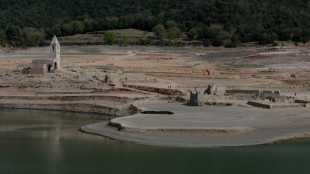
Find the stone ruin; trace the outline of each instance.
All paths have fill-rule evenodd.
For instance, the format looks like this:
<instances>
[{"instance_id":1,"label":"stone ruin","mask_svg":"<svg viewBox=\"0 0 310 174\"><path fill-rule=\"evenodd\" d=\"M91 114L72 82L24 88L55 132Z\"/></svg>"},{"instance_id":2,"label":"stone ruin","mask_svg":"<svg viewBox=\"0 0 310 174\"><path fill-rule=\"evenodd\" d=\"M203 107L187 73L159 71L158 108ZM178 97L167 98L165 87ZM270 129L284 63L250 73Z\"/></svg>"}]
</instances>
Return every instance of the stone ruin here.
<instances>
[{"instance_id":1,"label":"stone ruin","mask_svg":"<svg viewBox=\"0 0 310 174\"><path fill-rule=\"evenodd\" d=\"M208 85L208 87L206 91L205 90L205 94L212 95L224 95L226 92L226 87L218 87L214 85Z\"/></svg>"},{"instance_id":2,"label":"stone ruin","mask_svg":"<svg viewBox=\"0 0 310 174\"><path fill-rule=\"evenodd\" d=\"M197 90L193 91L190 92L190 100L188 104L188 105L193 106L201 106L205 104L209 98L208 95L224 96L224 95L226 91L226 87L220 87L213 85L208 85L208 88L206 90L202 91Z\"/></svg>"},{"instance_id":3,"label":"stone ruin","mask_svg":"<svg viewBox=\"0 0 310 174\"><path fill-rule=\"evenodd\" d=\"M239 90L228 90L226 91L226 95L232 99L243 100L266 100L266 101L275 103L276 102L287 102L288 98L286 96L282 96L280 95L280 91L276 91L258 90L241 90L237 89Z\"/></svg>"},{"instance_id":4,"label":"stone ruin","mask_svg":"<svg viewBox=\"0 0 310 174\"><path fill-rule=\"evenodd\" d=\"M50 58L48 59L36 59L32 61L32 67L30 73L33 74L37 74L54 73L60 69L60 45L56 37L57 36L54 36L52 41L50 44Z\"/></svg>"},{"instance_id":5,"label":"stone ruin","mask_svg":"<svg viewBox=\"0 0 310 174\"><path fill-rule=\"evenodd\" d=\"M104 82L107 83L111 83L112 82L111 79L111 75L105 75L105 79Z\"/></svg>"},{"instance_id":6,"label":"stone ruin","mask_svg":"<svg viewBox=\"0 0 310 174\"><path fill-rule=\"evenodd\" d=\"M190 93L190 100L188 104L188 105L193 106L200 106L204 104L203 96L202 92L198 91L193 92L192 90Z\"/></svg>"},{"instance_id":7,"label":"stone ruin","mask_svg":"<svg viewBox=\"0 0 310 174\"><path fill-rule=\"evenodd\" d=\"M219 99L238 100L248 101L248 104L259 107L269 108L269 109L273 108L298 107L292 104L295 103L299 103L295 101L294 102L294 98L286 96L281 96L280 91L257 90L246 90L240 89L226 90L226 87L218 87L214 85L208 85L208 88L203 92L196 89L190 92L190 100L188 105L193 106L200 106L206 104L220 105L221 104L215 101ZM304 103L303 105L308 108L310 104Z\"/></svg>"}]
</instances>

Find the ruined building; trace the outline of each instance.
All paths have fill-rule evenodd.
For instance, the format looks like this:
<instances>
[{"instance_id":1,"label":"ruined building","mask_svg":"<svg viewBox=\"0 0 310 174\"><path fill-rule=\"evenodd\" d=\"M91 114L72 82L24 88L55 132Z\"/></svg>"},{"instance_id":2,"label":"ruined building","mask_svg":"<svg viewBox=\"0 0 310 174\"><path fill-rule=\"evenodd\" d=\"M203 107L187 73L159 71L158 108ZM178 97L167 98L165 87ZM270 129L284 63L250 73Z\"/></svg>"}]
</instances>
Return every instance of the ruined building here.
<instances>
[{"instance_id":1,"label":"ruined building","mask_svg":"<svg viewBox=\"0 0 310 174\"><path fill-rule=\"evenodd\" d=\"M189 101L188 105L193 106L199 106L203 105L203 99L204 101L203 94L199 91L191 91L190 94L190 103Z\"/></svg>"},{"instance_id":2,"label":"ruined building","mask_svg":"<svg viewBox=\"0 0 310 174\"><path fill-rule=\"evenodd\" d=\"M54 73L60 69L60 45L56 37L57 36L54 36L52 41L50 44L50 58L48 59L37 59L32 61L32 66L31 73L33 74L37 74Z\"/></svg>"}]
</instances>

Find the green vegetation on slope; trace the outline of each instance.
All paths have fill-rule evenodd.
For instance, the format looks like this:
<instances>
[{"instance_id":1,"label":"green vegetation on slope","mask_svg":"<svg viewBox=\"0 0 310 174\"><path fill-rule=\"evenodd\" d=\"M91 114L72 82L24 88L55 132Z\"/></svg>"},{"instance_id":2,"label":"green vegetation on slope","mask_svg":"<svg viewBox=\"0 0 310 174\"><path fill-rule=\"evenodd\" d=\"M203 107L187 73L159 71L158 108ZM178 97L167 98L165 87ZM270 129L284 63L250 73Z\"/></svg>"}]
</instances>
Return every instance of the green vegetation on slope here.
<instances>
[{"instance_id":1,"label":"green vegetation on slope","mask_svg":"<svg viewBox=\"0 0 310 174\"><path fill-rule=\"evenodd\" d=\"M148 31L153 31L158 38L156 39L174 39L186 36L187 40L198 40L206 45L234 47L240 43L256 41L261 44L267 44L272 43L276 40L284 41L291 40L295 42L307 42L310 37L310 0L304 0L191 0L119 0L115 1L107 0L21 0L0 0L0 43L9 43L16 46L25 45L33 46L41 44L44 39L49 39L55 34L59 36L66 36L93 31L132 28Z\"/></svg>"}]
</instances>

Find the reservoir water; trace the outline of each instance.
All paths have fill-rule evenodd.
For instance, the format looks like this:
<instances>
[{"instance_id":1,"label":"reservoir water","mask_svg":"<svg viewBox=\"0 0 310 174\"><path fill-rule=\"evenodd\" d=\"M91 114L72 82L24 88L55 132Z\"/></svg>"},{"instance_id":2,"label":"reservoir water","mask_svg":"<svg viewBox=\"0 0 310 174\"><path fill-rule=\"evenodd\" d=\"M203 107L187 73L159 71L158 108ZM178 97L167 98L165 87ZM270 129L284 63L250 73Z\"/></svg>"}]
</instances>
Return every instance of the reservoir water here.
<instances>
[{"instance_id":1,"label":"reservoir water","mask_svg":"<svg viewBox=\"0 0 310 174\"><path fill-rule=\"evenodd\" d=\"M42 111L20 110L0 110L0 174L103 174L120 174L124 173L129 174L156 174L173 173L180 174L184 173L219 174L223 173L236 174L248 173L253 174L288 174L299 173L297 174L309 173L310 169L310 141L300 141L289 143L265 146L222 148L200 148L196 149L188 148L173 148L155 147L119 142L106 138L82 133L78 131L79 126L101 121L96 115Z\"/></svg>"}]
</instances>

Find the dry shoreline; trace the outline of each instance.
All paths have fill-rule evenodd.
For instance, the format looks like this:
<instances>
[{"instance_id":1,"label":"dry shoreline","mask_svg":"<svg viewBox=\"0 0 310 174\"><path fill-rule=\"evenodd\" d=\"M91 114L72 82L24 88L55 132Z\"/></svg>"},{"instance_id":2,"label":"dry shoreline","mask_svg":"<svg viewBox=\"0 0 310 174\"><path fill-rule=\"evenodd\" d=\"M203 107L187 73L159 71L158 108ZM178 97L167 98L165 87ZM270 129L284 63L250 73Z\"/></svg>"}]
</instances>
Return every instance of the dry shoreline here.
<instances>
[{"instance_id":1,"label":"dry shoreline","mask_svg":"<svg viewBox=\"0 0 310 174\"><path fill-rule=\"evenodd\" d=\"M310 117L308 114L309 110L306 108L300 109L281 109L269 110L257 108L229 107L222 107L206 106L202 108L202 112L196 108L177 104L165 103L150 103L145 102L144 107L150 109L156 108L161 110L169 108L176 113L172 116L160 115L140 114L112 119L110 122L104 122L88 125L81 127L81 131L98 135L114 139L120 141L154 146L177 147L226 147L247 146L282 143L289 141L310 138ZM299 113L295 114L297 110Z\"/></svg>"},{"instance_id":2,"label":"dry shoreline","mask_svg":"<svg viewBox=\"0 0 310 174\"><path fill-rule=\"evenodd\" d=\"M136 144L151 146L168 147L188 148L213 148L232 147L248 147L253 146L270 145L286 143L294 142L304 140L309 140L310 138L310 134L306 134L296 135L290 137L286 137L280 138L279 139L268 142L257 143L247 144L241 145L243 144L235 145L222 145L224 146L218 145L213 146L211 145L189 145L185 144L181 145L168 144L160 145L162 144L152 143L139 142L123 139L122 138L115 136L110 136L106 134L101 133L93 129L88 129L87 126L83 126L78 130L84 133L91 134L104 137L107 138L117 141L129 143Z\"/></svg>"}]
</instances>

